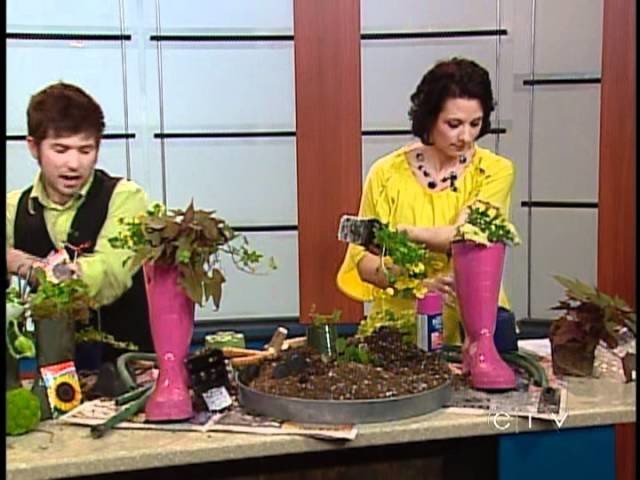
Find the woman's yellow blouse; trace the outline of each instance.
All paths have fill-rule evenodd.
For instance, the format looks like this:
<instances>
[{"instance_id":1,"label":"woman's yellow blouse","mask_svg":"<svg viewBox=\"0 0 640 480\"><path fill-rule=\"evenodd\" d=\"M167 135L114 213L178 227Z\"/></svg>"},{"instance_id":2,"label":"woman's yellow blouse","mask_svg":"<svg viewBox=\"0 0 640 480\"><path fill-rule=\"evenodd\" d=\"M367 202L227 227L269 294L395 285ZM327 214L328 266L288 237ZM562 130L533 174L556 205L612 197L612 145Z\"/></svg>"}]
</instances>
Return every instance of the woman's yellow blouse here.
<instances>
[{"instance_id":1,"label":"woman's yellow blouse","mask_svg":"<svg viewBox=\"0 0 640 480\"><path fill-rule=\"evenodd\" d=\"M477 199L487 200L499 206L508 218L514 177L514 168L511 161L488 150L476 146L474 155L456 183L457 192L448 189L434 192L421 185L415 177L410 167L407 153L410 147L405 146L381 158L374 163L366 178L359 211L359 217L375 217L394 228L400 223L424 227L434 227L452 225L463 208ZM359 301L373 302L371 313L386 307L398 313L415 308L415 301L403 299L383 299L377 293L381 291L360 278L356 265L366 253L363 247L350 244L337 276L337 284L340 290L348 296ZM457 309L445 307L444 316L444 331L445 343L460 343L459 316ZM371 323L370 317L360 325L360 332L367 335L378 326ZM511 308L502 287L498 304L506 308ZM442 274L450 273L452 267L446 256L442 254L442 260L446 266Z\"/></svg>"}]
</instances>

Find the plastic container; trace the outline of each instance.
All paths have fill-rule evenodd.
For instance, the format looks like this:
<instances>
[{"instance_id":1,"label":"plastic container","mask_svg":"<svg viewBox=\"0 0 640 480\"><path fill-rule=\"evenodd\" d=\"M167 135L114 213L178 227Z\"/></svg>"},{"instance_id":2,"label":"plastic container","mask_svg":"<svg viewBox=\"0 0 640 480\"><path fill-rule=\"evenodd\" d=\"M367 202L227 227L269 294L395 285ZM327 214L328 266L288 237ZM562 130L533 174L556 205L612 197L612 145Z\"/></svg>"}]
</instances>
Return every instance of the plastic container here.
<instances>
[{"instance_id":1,"label":"plastic container","mask_svg":"<svg viewBox=\"0 0 640 480\"><path fill-rule=\"evenodd\" d=\"M419 348L428 352L440 350L443 344L443 323L442 310L443 302L442 295L438 292L428 292L423 299L417 299L417 313L416 317L417 323L417 344Z\"/></svg>"}]
</instances>

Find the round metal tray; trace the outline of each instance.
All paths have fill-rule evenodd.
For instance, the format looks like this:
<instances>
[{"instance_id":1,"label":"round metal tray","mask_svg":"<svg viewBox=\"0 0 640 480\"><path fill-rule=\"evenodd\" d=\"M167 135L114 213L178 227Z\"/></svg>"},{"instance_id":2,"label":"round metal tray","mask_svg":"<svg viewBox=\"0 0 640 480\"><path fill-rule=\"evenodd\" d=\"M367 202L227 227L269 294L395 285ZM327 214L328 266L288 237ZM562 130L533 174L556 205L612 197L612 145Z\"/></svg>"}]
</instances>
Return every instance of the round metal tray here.
<instances>
[{"instance_id":1,"label":"round metal tray","mask_svg":"<svg viewBox=\"0 0 640 480\"><path fill-rule=\"evenodd\" d=\"M437 388L416 394L384 399L356 400L317 400L278 396L257 391L243 384L237 379L239 403L246 409L261 415L277 419L313 423L336 424L372 423L395 420L426 414L443 407L450 398L451 394L450 380Z\"/></svg>"}]
</instances>

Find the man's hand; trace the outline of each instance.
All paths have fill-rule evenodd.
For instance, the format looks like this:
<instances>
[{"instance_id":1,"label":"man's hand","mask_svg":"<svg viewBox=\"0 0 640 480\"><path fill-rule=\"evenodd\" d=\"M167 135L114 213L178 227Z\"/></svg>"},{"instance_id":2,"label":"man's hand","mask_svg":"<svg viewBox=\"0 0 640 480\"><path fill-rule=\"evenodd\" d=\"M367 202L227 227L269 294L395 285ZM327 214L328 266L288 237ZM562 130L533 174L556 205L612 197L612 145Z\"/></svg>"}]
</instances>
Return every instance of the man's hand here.
<instances>
[{"instance_id":1,"label":"man's hand","mask_svg":"<svg viewBox=\"0 0 640 480\"><path fill-rule=\"evenodd\" d=\"M7 269L9 274L15 274L23 278L27 277L30 268L42 267L44 264L41 258L31 255L24 251L13 248L7 248L6 253Z\"/></svg>"}]
</instances>

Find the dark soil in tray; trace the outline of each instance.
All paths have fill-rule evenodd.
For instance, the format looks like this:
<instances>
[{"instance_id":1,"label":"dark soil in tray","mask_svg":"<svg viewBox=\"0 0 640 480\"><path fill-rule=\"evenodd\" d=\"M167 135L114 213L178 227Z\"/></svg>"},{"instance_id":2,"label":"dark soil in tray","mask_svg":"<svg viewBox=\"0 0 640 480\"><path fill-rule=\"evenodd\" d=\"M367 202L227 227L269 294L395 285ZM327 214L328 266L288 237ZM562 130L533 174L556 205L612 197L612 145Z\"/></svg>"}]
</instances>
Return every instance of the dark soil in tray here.
<instances>
[{"instance_id":1,"label":"dark soil in tray","mask_svg":"<svg viewBox=\"0 0 640 480\"><path fill-rule=\"evenodd\" d=\"M258 391L278 396L311 399L334 400L349 400L382 399L420 393L437 387L448 381L451 376L447 363L436 353L428 353L421 350L415 345L403 342L400 331L386 327L382 327L371 335L358 340L352 338L348 341L350 345L360 344L368 353L370 363L365 364L348 361L324 358L317 352L309 347L298 348L283 352L282 356L276 361L265 362L259 369L247 370L241 373L240 378L243 383Z\"/></svg>"}]
</instances>

